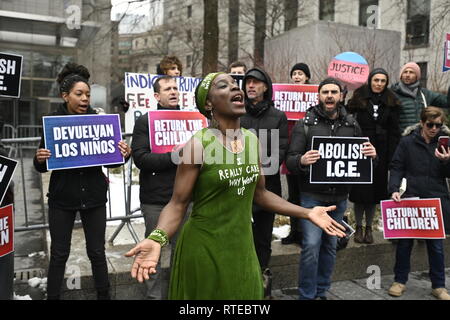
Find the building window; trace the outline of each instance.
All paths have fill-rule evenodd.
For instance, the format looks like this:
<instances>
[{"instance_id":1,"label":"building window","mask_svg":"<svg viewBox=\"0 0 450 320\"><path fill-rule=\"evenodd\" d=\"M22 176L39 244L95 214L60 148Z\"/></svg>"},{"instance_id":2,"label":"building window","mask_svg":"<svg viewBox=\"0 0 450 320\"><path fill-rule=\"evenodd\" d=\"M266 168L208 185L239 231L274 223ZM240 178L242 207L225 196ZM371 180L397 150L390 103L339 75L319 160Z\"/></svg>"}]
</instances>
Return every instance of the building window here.
<instances>
[{"instance_id":1,"label":"building window","mask_svg":"<svg viewBox=\"0 0 450 320\"><path fill-rule=\"evenodd\" d=\"M360 26L377 28L378 26L379 10L379 1L377 0L360 0L359 3L359 24Z\"/></svg>"},{"instance_id":2,"label":"building window","mask_svg":"<svg viewBox=\"0 0 450 320\"><path fill-rule=\"evenodd\" d=\"M408 0L407 14L406 31L406 45L414 46L429 45L430 14L430 0Z\"/></svg>"},{"instance_id":3,"label":"building window","mask_svg":"<svg viewBox=\"0 0 450 320\"><path fill-rule=\"evenodd\" d=\"M189 68L191 67L192 61L192 57L191 55L187 55L186 60L186 67Z\"/></svg>"},{"instance_id":4,"label":"building window","mask_svg":"<svg viewBox=\"0 0 450 320\"><path fill-rule=\"evenodd\" d=\"M191 30L187 30L186 32L187 40L188 42L192 42L192 34Z\"/></svg>"},{"instance_id":5,"label":"building window","mask_svg":"<svg viewBox=\"0 0 450 320\"><path fill-rule=\"evenodd\" d=\"M319 5L319 20L330 21L334 21L335 9L335 1L333 0L320 0Z\"/></svg>"},{"instance_id":6,"label":"building window","mask_svg":"<svg viewBox=\"0 0 450 320\"><path fill-rule=\"evenodd\" d=\"M426 88L427 86L427 77L428 79L427 73L427 69L428 63L426 62L419 62L417 63L420 68L421 74L420 83L421 87Z\"/></svg>"},{"instance_id":7,"label":"building window","mask_svg":"<svg viewBox=\"0 0 450 320\"><path fill-rule=\"evenodd\" d=\"M187 6L187 17L190 18L192 17L192 5L188 5L190 6Z\"/></svg>"}]
</instances>

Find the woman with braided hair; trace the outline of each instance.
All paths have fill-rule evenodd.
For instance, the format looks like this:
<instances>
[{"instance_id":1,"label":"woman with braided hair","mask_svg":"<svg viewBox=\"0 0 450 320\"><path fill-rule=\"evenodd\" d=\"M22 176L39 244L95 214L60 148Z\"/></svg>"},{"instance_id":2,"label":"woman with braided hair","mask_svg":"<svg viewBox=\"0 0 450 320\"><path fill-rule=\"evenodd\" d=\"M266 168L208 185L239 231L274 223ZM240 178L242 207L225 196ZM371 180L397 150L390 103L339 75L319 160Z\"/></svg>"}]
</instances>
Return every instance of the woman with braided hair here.
<instances>
[{"instance_id":1,"label":"woman with braided hair","mask_svg":"<svg viewBox=\"0 0 450 320\"><path fill-rule=\"evenodd\" d=\"M49 215L49 225L51 240L51 253L48 273L47 294L47 300L59 300L61 287L63 281L66 263L70 253L72 230L77 212L80 213L86 240L87 255L90 259L98 300L110 300L108 272L105 253L106 209L108 181L100 166L51 171L48 195ZM59 84L61 96L64 101L53 115L68 115L97 114L90 106L90 86L88 82L90 76L89 72L84 66L69 62L58 75L57 83ZM43 136L34 159L34 166L37 171L43 173L47 172L46 161L51 155L50 149L45 149ZM130 157L131 149L124 141L120 141L118 147L121 153L126 160ZM106 167L117 167L121 165L112 165Z\"/></svg>"},{"instance_id":2,"label":"woman with braided hair","mask_svg":"<svg viewBox=\"0 0 450 320\"><path fill-rule=\"evenodd\" d=\"M178 167L173 194L170 201L161 213L157 227L149 236L125 255L129 257L136 256L131 271L131 276L142 282L156 272L155 268L160 256L161 248L175 232L179 225L192 198L193 209L178 238L169 287L169 299L263 299L263 283L258 260L253 243L251 220L253 199L260 206L279 213L309 219L331 235L344 236L343 227L329 217L326 212L334 210L335 206L306 209L292 204L265 189L264 175L260 175L259 150L259 142L254 134L240 126L240 116L245 115L244 95L232 77L224 73L213 73L207 75L197 87L195 97L198 110L209 119L213 125L197 132L183 148Z\"/></svg>"}]
</instances>

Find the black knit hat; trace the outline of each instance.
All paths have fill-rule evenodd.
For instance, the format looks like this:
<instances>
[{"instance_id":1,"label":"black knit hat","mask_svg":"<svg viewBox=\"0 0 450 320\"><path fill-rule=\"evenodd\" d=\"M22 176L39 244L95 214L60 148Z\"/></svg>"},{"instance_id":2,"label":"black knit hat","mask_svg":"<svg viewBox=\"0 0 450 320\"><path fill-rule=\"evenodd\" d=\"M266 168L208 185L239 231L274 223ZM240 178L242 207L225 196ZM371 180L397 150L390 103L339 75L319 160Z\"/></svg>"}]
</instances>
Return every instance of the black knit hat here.
<instances>
[{"instance_id":1,"label":"black knit hat","mask_svg":"<svg viewBox=\"0 0 450 320\"><path fill-rule=\"evenodd\" d=\"M340 92L343 92L343 86L337 79L329 77L329 78L324 79L319 85L318 90L319 93L321 89L324 85L328 84L332 84L336 85L340 88Z\"/></svg>"},{"instance_id":2,"label":"black knit hat","mask_svg":"<svg viewBox=\"0 0 450 320\"><path fill-rule=\"evenodd\" d=\"M309 80L311 77L311 75L310 70L307 64L303 63L296 63L292 68L290 72L290 76L292 79L292 75L295 70L299 70L303 71L308 78Z\"/></svg>"},{"instance_id":3,"label":"black knit hat","mask_svg":"<svg viewBox=\"0 0 450 320\"><path fill-rule=\"evenodd\" d=\"M386 70L382 68L376 68L371 72L370 73L368 77L368 84L370 89L370 87L371 81L374 75L375 76L377 74L382 74L386 76L387 78L387 80L385 88L387 88L389 84L389 76Z\"/></svg>"}]
</instances>

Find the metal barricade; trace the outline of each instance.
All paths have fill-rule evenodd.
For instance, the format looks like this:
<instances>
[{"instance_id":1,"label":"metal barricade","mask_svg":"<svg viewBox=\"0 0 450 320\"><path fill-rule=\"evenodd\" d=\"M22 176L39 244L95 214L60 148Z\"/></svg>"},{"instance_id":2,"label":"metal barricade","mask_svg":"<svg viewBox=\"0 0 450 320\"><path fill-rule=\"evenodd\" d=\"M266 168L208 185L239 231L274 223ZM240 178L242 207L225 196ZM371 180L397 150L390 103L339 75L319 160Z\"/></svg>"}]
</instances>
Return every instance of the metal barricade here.
<instances>
[{"instance_id":1,"label":"metal barricade","mask_svg":"<svg viewBox=\"0 0 450 320\"><path fill-rule=\"evenodd\" d=\"M25 155L23 150L37 149L41 138L37 137L0 139L0 143L6 147L14 151L15 156L11 157L19 161L19 166L16 170L14 181L18 181L15 187L15 192L22 196L16 197L16 214L23 212L23 216L16 217L16 221L15 232L39 230L48 228L48 213L46 209L44 193L44 187L47 183L43 181L41 174L38 174L38 182L40 204L42 215L39 219L36 219L35 212L29 212L31 202L36 201L37 195L35 194L32 200L33 194L27 190L27 175L29 176L34 169L29 152ZM107 169L107 175L110 179L110 170L121 171L123 186L123 206L125 215L121 216L113 216L111 205L111 194L108 188L108 203L109 213L107 217L107 221L122 221L122 222L108 241L112 244L120 231L126 225L135 242L139 242L139 238L136 233L131 223L131 219L142 218L143 216L140 212L140 208L131 209L132 174L133 166L132 158L119 169ZM34 221L39 220L39 222L30 223L30 214L33 214ZM124 134L123 137L128 137L132 134ZM20 177L16 177L18 172L20 172ZM79 220L74 223L80 223Z\"/></svg>"}]
</instances>

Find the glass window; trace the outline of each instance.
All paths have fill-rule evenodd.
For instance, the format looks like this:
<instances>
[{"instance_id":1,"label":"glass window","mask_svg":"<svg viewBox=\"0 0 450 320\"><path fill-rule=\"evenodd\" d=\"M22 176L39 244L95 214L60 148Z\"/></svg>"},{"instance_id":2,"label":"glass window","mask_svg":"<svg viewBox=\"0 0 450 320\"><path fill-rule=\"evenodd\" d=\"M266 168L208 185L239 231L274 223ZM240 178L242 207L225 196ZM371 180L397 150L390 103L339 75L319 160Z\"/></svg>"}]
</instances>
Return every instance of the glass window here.
<instances>
[{"instance_id":1,"label":"glass window","mask_svg":"<svg viewBox=\"0 0 450 320\"><path fill-rule=\"evenodd\" d=\"M427 62L418 62L417 64L419 65L421 73L420 83L421 87L426 88L427 86L427 80L428 76L427 75Z\"/></svg>"},{"instance_id":2,"label":"glass window","mask_svg":"<svg viewBox=\"0 0 450 320\"><path fill-rule=\"evenodd\" d=\"M43 80L34 80L33 83L33 90L32 95L35 97L59 97L59 92L57 84L55 80L51 81Z\"/></svg>"},{"instance_id":3,"label":"glass window","mask_svg":"<svg viewBox=\"0 0 450 320\"><path fill-rule=\"evenodd\" d=\"M187 6L187 17L190 18L192 17L192 5L188 5L190 6Z\"/></svg>"},{"instance_id":4,"label":"glass window","mask_svg":"<svg viewBox=\"0 0 450 320\"><path fill-rule=\"evenodd\" d=\"M335 1L333 0L320 0L319 5L319 20L330 21L334 21L335 9Z\"/></svg>"},{"instance_id":5,"label":"glass window","mask_svg":"<svg viewBox=\"0 0 450 320\"><path fill-rule=\"evenodd\" d=\"M378 15L378 11L379 1L377 0L360 0L359 13L359 25L362 26L367 27L369 22L369 26L378 27L378 16L374 17L372 16L374 15ZM371 24L372 24L375 23L375 25L370 25Z\"/></svg>"},{"instance_id":6,"label":"glass window","mask_svg":"<svg viewBox=\"0 0 450 320\"><path fill-rule=\"evenodd\" d=\"M407 14L406 33L406 44L412 46L428 45L429 41L430 17L430 0L408 0Z\"/></svg>"}]
</instances>

